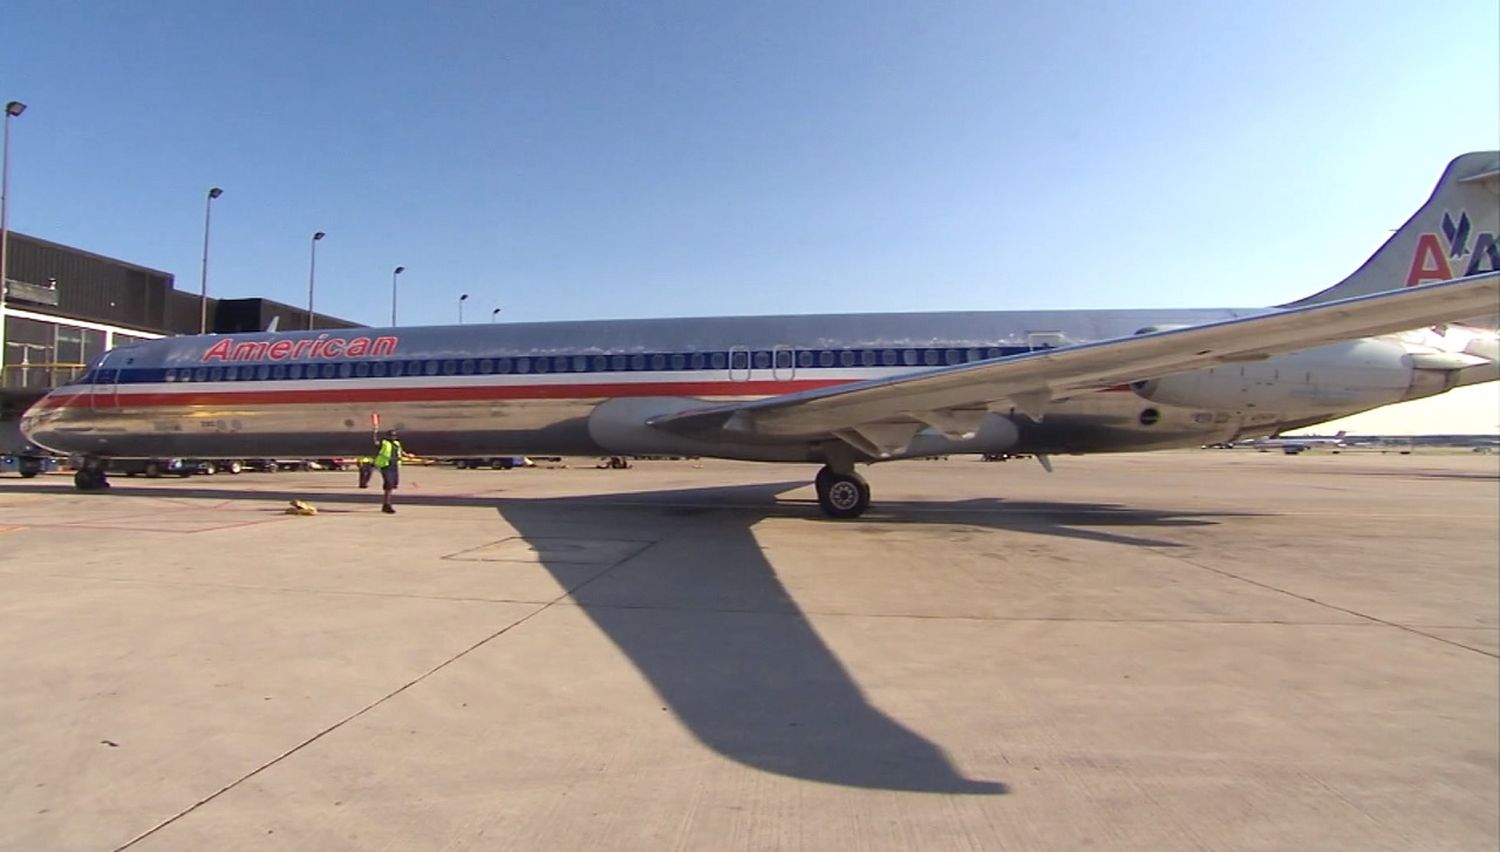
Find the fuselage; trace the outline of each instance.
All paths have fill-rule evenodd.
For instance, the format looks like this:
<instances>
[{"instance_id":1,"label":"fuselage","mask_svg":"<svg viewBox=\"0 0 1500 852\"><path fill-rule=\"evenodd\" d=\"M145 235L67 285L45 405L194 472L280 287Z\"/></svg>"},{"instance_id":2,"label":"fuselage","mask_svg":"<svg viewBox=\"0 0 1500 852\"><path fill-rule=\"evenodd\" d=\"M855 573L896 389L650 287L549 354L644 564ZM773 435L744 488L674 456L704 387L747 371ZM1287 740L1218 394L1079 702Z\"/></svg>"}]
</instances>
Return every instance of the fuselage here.
<instances>
[{"instance_id":1,"label":"fuselage","mask_svg":"<svg viewBox=\"0 0 1500 852\"><path fill-rule=\"evenodd\" d=\"M819 461L817 442L700 443L650 432L645 416L708 402L764 397L1133 334L1144 327L1195 324L1264 312L1257 309L1201 309L871 314L659 319L257 333L169 338L111 350L74 382L51 393L24 416L22 428L33 442L60 452L108 457L317 457L361 454L369 449L372 427L400 429L409 452L436 457L500 454L633 454L667 452L774 461ZM1212 380L1236 392L1162 402L1127 386L1055 400L1040 421L1014 411L992 410L976 436L957 441L933 432L917 436L911 455L975 452L1101 452L1197 445L1314 422L1449 388L1416 382L1395 341L1355 341L1302 353L1295 375L1275 376L1285 392L1241 398L1261 382L1255 365Z\"/></svg>"}]
</instances>

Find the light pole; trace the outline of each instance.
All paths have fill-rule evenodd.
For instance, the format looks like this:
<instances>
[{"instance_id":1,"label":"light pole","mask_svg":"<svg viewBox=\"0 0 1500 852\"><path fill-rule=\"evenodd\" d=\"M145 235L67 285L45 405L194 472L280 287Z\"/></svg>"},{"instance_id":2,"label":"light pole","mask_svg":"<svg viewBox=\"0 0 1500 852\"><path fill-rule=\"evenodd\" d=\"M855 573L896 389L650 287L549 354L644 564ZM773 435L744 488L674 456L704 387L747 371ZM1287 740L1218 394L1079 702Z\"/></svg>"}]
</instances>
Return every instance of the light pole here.
<instances>
[{"instance_id":1,"label":"light pole","mask_svg":"<svg viewBox=\"0 0 1500 852\"><path fill-rule=\"evenodd\" d=\"M311 330L314 325L314 294L316 259L316 244L327 235L323 232L319 231L313 234L311 238L310 270L309 275L309 296L307 328Z\"/></svg>"},{"instance_id":2,"label":"light pole","mask_svg":"<svg viewBox=\"0 0 1500 852\"><path fill-rule=\"evenodd\" d=\"M223 190L218 187L213 187L208 190L205 211L204 241L200 290L200 334L206 333L207 299L207 286L209 243L212 201L223 194Z\"/></svg>"},{"instance_id":3,"label":"light pole","mask_svg":"<svg viewBox=\"0 0 1500 852\"><path fill-rule=\"evenodd\" d=\"M458 302L458 306L459 324L463 324L463 310L464 302L469 298L469 294L465 293L460 296Z\"/></svg>"},{"instance_id":4,"label":"light pole","mask_svg":"<svg viewBox=\"0 0 1500 852\"><path fill-rule=\"evenodd\" d=\"M491 318L492 323L496 322L498 316L502 309L497 307L492 311Z\"/></svg>"},{"instance_id":5,"label":"light pole","mask_svg":"<svg viewBox=\"0 0 1500 852\"><path fill-rule=\"evenodd\" d=\"M13 117L21 115L26 110L26 105L18 101L10 101L5 106L3 137L3 147L0 147L0 291L3 291L8 272L7 260L8 230L7 210L8 192L8 167L10 122Z\"/></svg>"},{"instance_id":6,"label":"light pole","mask_svg":"<svg viewBox=\"0 0 1500 852\"><path fill-rule=\"evenodd\" d=\"M404 272L404 266L396 266L392 273L392 296L391 327L397 326L397 276Z\"/></svg>"}]
</instances>

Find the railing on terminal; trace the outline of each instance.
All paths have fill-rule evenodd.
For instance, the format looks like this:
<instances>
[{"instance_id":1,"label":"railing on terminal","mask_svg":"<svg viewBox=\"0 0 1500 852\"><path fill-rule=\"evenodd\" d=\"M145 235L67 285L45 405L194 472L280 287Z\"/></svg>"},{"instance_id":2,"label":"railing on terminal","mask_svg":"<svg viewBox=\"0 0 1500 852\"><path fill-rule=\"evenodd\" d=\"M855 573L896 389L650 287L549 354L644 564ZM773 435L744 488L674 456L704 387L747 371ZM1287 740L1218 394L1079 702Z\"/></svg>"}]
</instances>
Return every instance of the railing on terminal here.
<instances>
[{"instance_id":1,"label":"railing on terminal","mask_svg":"<svg viewBox=\"0 0 1500 852\"><path fill-rule=\"evenodd\" d=\"M8 390L48 390L64 385L78 377L86 368L87 364L77 363L23 363L0 366L0 373L3 377L0 386Z\"/></svg>"}]
</instances>

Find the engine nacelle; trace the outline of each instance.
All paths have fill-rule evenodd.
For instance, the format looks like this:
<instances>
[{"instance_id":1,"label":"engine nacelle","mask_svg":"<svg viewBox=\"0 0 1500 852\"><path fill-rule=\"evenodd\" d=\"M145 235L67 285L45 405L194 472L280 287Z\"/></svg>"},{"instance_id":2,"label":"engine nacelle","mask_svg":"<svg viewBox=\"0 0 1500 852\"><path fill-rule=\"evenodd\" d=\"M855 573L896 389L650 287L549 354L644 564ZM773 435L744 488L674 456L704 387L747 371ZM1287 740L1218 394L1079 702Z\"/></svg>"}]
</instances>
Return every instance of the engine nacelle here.
<instances>
[{"instance_id":1,"label":"engine nacelle","mask_svg":"<svg viewBox=\"0 0 1500 852\"><path fill-rule=\"evenodd\" d=\"M1260 410L1287 415L1362 410L1446 390L1431 385L1453 381L1450 375L1422 375L1433 371L1414 369L1412 358L1400 343L1378 339L1361 339L1280 355L1252 362L1230 364L1133 383L1135 393L1154 402L1181 407L1230 411Z\"/></svg>"}]
</instances>

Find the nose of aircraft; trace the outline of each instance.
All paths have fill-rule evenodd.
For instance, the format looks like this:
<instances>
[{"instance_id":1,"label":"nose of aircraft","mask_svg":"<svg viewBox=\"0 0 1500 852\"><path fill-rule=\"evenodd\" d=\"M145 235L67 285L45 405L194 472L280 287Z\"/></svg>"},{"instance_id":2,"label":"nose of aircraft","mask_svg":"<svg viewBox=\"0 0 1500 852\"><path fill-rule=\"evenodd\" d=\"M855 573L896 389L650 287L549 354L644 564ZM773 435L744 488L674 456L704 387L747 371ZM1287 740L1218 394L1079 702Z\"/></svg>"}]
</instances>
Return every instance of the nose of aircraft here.
<instances>
[{"instance_id":1,"label":"nose of aircraft","mask_svg":"<svg viewBox=\"0 0 1500 852\"><path fill-rule=\"evenodd\" d=\"M73 442L68 440L68 433L58 428L66 408L61 390L53 390L26 410L20 418L19 426L23 437L29 442L57 453L70 453L83 451L81 447L70 446Z\"/></svg>"}]
</instances>

